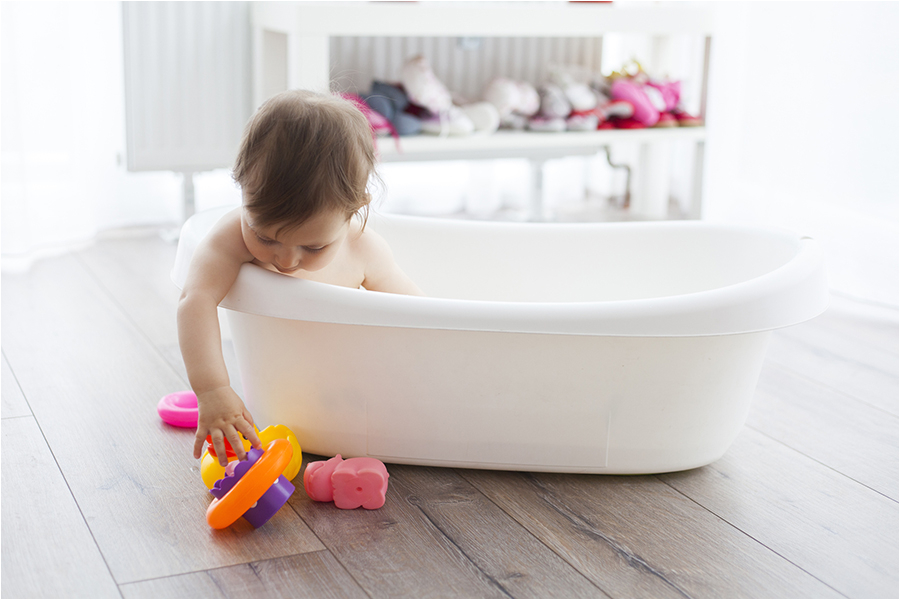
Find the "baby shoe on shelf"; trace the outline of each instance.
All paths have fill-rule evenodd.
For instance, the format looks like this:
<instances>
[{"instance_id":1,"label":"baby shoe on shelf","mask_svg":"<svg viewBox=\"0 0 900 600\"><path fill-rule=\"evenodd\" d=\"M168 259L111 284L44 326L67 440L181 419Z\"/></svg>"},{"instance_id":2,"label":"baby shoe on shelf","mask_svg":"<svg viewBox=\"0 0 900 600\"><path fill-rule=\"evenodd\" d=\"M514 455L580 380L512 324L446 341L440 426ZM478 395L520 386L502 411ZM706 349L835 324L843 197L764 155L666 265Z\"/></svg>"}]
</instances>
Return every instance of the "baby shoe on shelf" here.
<instances>
[{"instance_id":1,"label":"baby shoe on shelf","mask_svg":"<svg viewBox=\"0 0 900 600\"><path fill-rule=\"evenodd\" d=\"M611 95L613 100L628 102L633 106L633 114L631 118L646 127L651 127L656 124L659 119L660 111L647 93L643 84L634 79L625 77L619 77L614 80L611 86ZM659 96L658 90L647 87L647 89L652 90Z\"/></svg>"},{"instance_id":2,"label":"baby shoe on shelf","mask_svg":"<svg viewBox=\"0 0 900 600\"><path fill-rule=\"evenodd\" d=\"M565 121L567 130L572 131L593 131L597 129L601 118L591 110L588 111L573 111Z\"/></svg>"},{"instance_id":3,"label":"baby shoe on shelf","mask_svg":"<svg viewBox=\"0 0 900 600\"><path fill-rule=\"evenodd\" d=\"M661 112L671 112L678 106L681 94L681 81L659 80L655 80L651 79L647 84L648 87L653 89L658 92L662 102Z\"/></svg>"},{"instance_id":4,"label":"baby shoe on shelf","mask_svg":"<svg viewBox=\"0 0 900 600\"><path fill-rule=\"evenodd\" d=\"M570 104L561 88L553 84L540 85L538 92L541 100L539 114L529 119L528 128L533 131L544 132L556 132L565 131L567 127L566 120L572 111Z\"/></svg>"},{"instance_id":5,"label":"baby shoe on shelf","mask_svg":"<svg viewBox=\"0 0 900 600\"><path fill-rule=\"evenodd\" d=\"M660 114L659 121L653 126L656 128L665 128L678 127L679 123L676 117L670 112L664 112Z\"/></svg>"},{"instance_id":6,"label":"baby shoe on shelf","mask_svg":"<svg viewBox=\"0 0 900 600\"><path fill-rule=\"evenodd\" d=\"M528 118L536 114L540 108L540 98L535 88L526 82L516 81L507 78L499 77L492 80L485 89L483 93L484 100L492 104L497 110L500 120L500 127L507 129L526 129L528 122Z\"/></svg>"},{"instance_id":7,"label":"baby shoe on shelf","mask_svg":"<svg viewBox=\"0 0 900 600\"><path fill-rule=\"evenodd\" d=\"M537 116L531 118L528 122L528 129L537 132L561 132L566 131L567 127L566 119L559 117L549 117Z\"/></svg>"},{"instance_id":8,"label":"baby shoe on shelf","mask_svg":"<svg viewBox=\"0 0 900 600\"><path fill-rule=\"evenodd\" d=\"M578 79L574 74L575 67L554 66L550 68L549 79L550 83L560 88L574 111L587 111L596 107L598 102L597 97L588 84Z\"/></svg>"},{"instance_id":9,"label":"baby shoe on shelf","mask_svg":"<svg viewBox=\"0 0 900 600\"><path fill-rule=\"evenodd\" d=\"M634 118L614 118L609 121L615 129L642 129L648 126L646 124Z\"/></svg>"},{"instance_id":10,"label":"baby shoe on shelf","mask_svg":"<svg viewBox=\"0 0 900 600\"><path fill-rule=\"evenodd\" d=\"M614 100L604 105L601 109L606 119L617 118L623 119L626 118L631 118L634 114L634 108L631 103L621 100Z\"/></svg>"},{"instance_id":11,"label":"baby shoe on shelf","mask_svg":"<svg viewBox=\"0 0 900 600\"><path fill-rule=\"evenodd\" d=\"M390 121L399 136L414 135L420 133L422 129L421 120L405 111L409 105L409 99L401 86L375 80L372 85L371 92L364 98L367 104Z\"/></svg>"},{"instance_id":12,"label":"baby shoe on shelf","mask_svg":"<svg viewBox=\"0 0 900 600\"><path fill-rule=\"evenodd\" d=\"M680 108L677 108L672 111L672 115L678 121L678 125L684 127L688 127L703 126L703 121L701 118L691 115Z\"/></svg>"},{"instance_id":13,"label":"baby shoe on shelf","mask_svg":"<svg viewBox=\"0 0 900 600\"><path fill-rule=\"evenodd\" d=\"M402 84L410 101L427 109L434 114L449 110L452 106L452 97L449 91L434 73L427 59L423 55L418 55L407 61L402 68Z\"/></svg>"},{"instance_id":14,"label":"baby shoe on shelf","mask_svg":"<svg viewBox=\"0 0 900 600\"><path fill-rule=\"evenodd\" d=\"M543 84L538 90L540 98L540 116L547 118L564 118L568 117L572 110L572 106L561 88L554 84Z\"/></svg>"},{"instance_id":15,"label":"baby shoe on shelf","mask_svg":"<svg viewBox=\"0 0 900 600\"><path fill-rule=\"evenodd\" d=\"M436 135L471 135L475 130L475 125L466 113L460 108L456 106L452 106L449 108L422 120L422 132L427 134Z\"/></svg>"},{"instance_id":16,"label":"baby shoe on shelf","mask_svg":"<svg viewBox=\"0 0 900 600\"><path fill-rule=\"evenodd\" d=\"M495 106L489 102L475 102L461 107L462 112L470 119L473 124L475 133L482 134L490 134L496 132L500 125L500 116L499 112Z\"/></svg>"},{"instance_id":17,"label":"baby shoe on shelf","mask_svg":"<svg viewBox=\"0 0 900 600\"><path fill-rule=\"evenodd\" d=\"M385 115L371 107L363 98L354 94L341 93L340 96L354 104L366 117L372 129L374 136L387 135L393 135L396 139L397 133L394 127Z\"/></svg>"}]
</instances>

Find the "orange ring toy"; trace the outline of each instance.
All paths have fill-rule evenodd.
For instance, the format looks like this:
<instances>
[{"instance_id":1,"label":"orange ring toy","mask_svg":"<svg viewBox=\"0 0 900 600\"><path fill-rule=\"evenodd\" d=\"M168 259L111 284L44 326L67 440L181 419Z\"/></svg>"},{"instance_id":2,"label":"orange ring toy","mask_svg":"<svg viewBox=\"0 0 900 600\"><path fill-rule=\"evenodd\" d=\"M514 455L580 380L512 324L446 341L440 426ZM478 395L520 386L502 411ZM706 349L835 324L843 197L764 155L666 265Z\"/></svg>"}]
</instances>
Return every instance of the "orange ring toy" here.
<instances>
[{"instance_id":1,"label":"orange ring toy","mask_svg":"<svg viewBox=\"0 0 900 600\"><path fill-rule=\"evenodd\" d=\"M286 439L277 439L268 444L263 454L250 468L246 473L222 499L214 499L207 509L207 520L209 525L216 529L224 529L233 523L252 507L273 484L291 460L294 450Z\"/></svg>"}]
</instances>

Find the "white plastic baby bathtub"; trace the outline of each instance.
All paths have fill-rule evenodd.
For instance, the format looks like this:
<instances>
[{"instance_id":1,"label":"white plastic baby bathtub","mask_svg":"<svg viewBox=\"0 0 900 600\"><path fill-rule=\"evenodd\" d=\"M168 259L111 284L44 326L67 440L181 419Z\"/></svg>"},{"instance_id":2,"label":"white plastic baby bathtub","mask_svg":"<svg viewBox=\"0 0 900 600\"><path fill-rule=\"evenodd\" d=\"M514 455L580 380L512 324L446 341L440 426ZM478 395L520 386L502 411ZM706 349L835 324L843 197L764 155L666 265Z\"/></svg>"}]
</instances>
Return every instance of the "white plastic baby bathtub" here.
<instances>
[{"instance_id":1,"label":"white plastic baby bathtub","mask_svg":"<svg viewBox=\"0 0 900 600\"><path fill-rule=\"evenodd\" d=\"M387 462L480 468L601 473L647 473L689 469L713 462L725 453L746 420L771 330L808 320L825 310L828 296L822 254L816 242L789 233L699 222L572 224L509 224L373 215L368 224L388 240L400 265L429 296L411 297L306 282L246 264L222 306L226 307L248 406L260 426L283 423L296 433L304 451L322 455L371 456ZM224 211L194 215L184 226L172 278L182 285L193 248Z\"/></svg>"}]
</instances>

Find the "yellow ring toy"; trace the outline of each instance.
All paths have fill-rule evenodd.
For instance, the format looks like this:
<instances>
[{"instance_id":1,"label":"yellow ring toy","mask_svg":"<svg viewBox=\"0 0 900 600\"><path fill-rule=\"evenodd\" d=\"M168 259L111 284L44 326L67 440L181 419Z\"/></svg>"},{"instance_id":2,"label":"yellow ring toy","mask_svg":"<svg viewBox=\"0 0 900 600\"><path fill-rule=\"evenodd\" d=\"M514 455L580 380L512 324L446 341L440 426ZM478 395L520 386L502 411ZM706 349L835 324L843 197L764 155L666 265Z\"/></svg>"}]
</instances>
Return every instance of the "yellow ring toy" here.
<instances>
[{"instance_id":1,"label":"yellow ring toy","mask_svg":"<svg viewBox=\"0 0 900 600\"><path fill-rule=\"evenodd\" d=\"M290 481L297 476L302 466L302 455L301 448L293 432L286 426L280 424L267 427L261 431L255 428L263 446L276 439L285 439L291 444L293 451L293 456L290 462L282 474ZM202 479L207 488L212 489L215 483L226 475L226 467L221 466L215 457L206 450L202 456L200 470ZM242 440L245 452L250 450L251 446L249 441Z\"/></svg>"}]
</instances>

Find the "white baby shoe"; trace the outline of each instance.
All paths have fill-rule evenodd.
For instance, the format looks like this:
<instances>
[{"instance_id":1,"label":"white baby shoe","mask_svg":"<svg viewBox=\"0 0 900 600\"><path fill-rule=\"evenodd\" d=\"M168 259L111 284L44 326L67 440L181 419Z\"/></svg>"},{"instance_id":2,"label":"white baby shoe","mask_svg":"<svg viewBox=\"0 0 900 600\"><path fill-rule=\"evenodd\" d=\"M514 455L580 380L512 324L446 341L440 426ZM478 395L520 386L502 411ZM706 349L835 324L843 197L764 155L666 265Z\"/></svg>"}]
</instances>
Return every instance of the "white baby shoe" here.
<instances>
[{"instance_id":1,"label":"white baby shoe","mask_svg":"<svg viewBox=\"0 0 900 600\"><path fill-rule=\"evenodd\" d=\"M470 119L473 124L475 133L489 134L496 132L500 125L500 115L498 110L491 102L478 102L476 103L468 104L461 107L462 112Z\"/></svg>"},{"instance_id":2,"label":"white baby shoe","mask_svg":"<svg viewBox=\"0 0 900 600\"><path fill-rule=\"evenodd\" d=\"M423 56L419 55L407 61L402 70L402 84L407 95L412 102L427 109L433 113L438 113L449 110L452 105L452 98L449 91L433 72L427 59Z\"/></svg>"},{"instance_id":3,"label":"white baby shoe","mask_svg":"<svg viewBox=\"0 0 900 600\"><path fill-rule=\"evenodd\" d=\"M526 82L518 81L500 77L490 81L483 94L485 100L495 106L503 120L513 114L521 115L527 117L533 116L540 109L540 98L535 88Z\"/></svg>"},{"instance_id":4,"label":"white baby shoe","mask_svg":"<svg viewBox=\"0 0 900 600\"><path fill-rule=\"evenodd\" d=\"M461 109L455 106L450 106L448 110L443 110L431 117L422 121L422 132L433 135L471 135L475 130L475 125L470 117Z\"/></svg>"}]
</instances>

